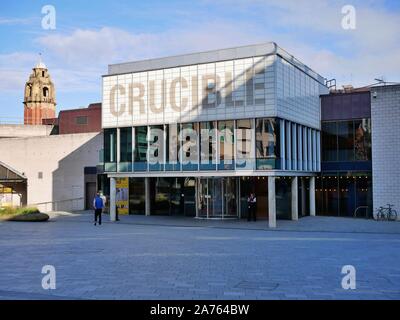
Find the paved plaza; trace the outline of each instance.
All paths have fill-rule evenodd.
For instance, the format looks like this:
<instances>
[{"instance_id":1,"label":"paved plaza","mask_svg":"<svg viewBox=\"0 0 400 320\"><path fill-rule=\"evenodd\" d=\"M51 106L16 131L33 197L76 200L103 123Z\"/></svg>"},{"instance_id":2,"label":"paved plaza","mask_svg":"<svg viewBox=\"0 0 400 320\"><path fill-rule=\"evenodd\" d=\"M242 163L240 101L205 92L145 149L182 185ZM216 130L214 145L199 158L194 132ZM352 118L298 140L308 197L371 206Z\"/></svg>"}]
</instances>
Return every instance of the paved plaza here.
<instances>
[{"instance_id":1,"label":"paved plaza","mask_svg":"<svg viewBox=\"0 0 400 320\"><path fill-rule=\"evenodd\" d=\"M120 222L114 223L108 222L108 216L103 215L104 225L95 227L92 223L92 215L86 212L75 214L54 214L48 223L0 222L0 299L245 299L400 299L400 222L378 222L370 220L324 217L305 217L298 222L278 220L278 228L274 230L268 229L266 220L253 223L245 221L208 221L189 218L165 217L123 216ZM356 270L356 290L344 290L341 285L342 279L341 269L345 265L353 265ZM46 290L42 289L42 269L43 265L53 265L56 271L56 290Z\"/></svg>"}]
</instances>

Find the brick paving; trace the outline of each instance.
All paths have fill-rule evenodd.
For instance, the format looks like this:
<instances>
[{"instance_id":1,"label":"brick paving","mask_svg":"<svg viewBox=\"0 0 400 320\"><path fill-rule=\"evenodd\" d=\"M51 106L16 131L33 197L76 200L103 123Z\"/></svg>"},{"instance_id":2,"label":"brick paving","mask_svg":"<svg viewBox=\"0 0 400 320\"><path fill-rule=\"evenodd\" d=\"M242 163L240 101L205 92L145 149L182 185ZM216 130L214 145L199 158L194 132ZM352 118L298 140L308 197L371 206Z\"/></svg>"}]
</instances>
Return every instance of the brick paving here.
<instances>
[{"instance_id":1,"label":"brick paving","mask_svg":"<svg viewBox=\"0 0 400 320\"><path fill-rule=\"evenodd\" d=\"M189 218L165 217L122 216L119 223L110 223L105 215L103 225L95 227L92 223L92 215L82 212L78 214L54 215L48 223L0 222L0 299L217 299L400 299L400 222L381 222L344 218L310 217L303 218L298 222L278 220L278 228L274 230L268 229L266 220L251 224L246 221L208 221ZM41 285L42 277L41 270L44 265L53 265L56 269L56 290L44 290ZM341 286L343 265L353 265L356 269L356 290L344 290Z\"/></svg>"}]
</instances>

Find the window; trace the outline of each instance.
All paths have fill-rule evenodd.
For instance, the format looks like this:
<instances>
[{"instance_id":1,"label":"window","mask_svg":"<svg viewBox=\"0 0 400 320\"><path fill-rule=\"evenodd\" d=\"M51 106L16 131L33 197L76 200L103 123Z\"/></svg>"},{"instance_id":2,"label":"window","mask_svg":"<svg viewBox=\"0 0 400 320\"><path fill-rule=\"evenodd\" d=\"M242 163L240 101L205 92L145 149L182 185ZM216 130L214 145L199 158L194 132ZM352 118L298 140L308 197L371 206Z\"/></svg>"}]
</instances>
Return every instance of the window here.
<instances>
[{"instance_id":1,"label":"window","mask_svg":"<svg viewBox=\"0 0 400 320\"><path fill-rule=\"evenodd\" d=\"M355 156L355 160L371 160L371 119L363 119L354 121L354 140Z\"/></svg>"},{"instance_id":2,"label":"window","mask_svg":"<svg viewBox=\"0 0 400 320\"><path fill-rule=\"evenodd\" d=\"M43 172L38 172L38 179L43 179Z\"/></svg>"},{"instance_id":3,"label":"window","mask_svg":"<svg viewBox=\"0 0 400 320\"><path fill-rule=\"evenodd\" d=\"M252 159L252 148L254 148L253 144L254 144L253 138L252 121L251 119L245 119L243 120L237 120L236 123L236 164L236 168L245 168L249 169L253 168L254 159Z\"/></svg>"},{"instance_id":4,"label":"window","mask_svg":"<svg viewBox=\"0 0 400 320\"><path fill-rule=\"evenodd\" d=\"M335 122L324 122L326 123L322 123L322 161L337 161L337 123Z\"/></svg>"},{"instance_id":5,"label":"window","mask_svg":"<svg viewBox=\"0 0 400 320\"><path fill-rule=\"evenodd\" d=\"M130 127L128 128L121 128L120 131L120 163L119 170L122 171L131 171L132 167L132 128Z\"/></svg>"},{"instance_id":6,"label":"window","mask_svg":"<svg viewBox=\"0 0 400 320\"><path fill-rule=\"evenodd\" d=\"M201 122L200 125L200 170L215 170L216 168L215 163L216 165L216 156L217 142L215 126L214 122Z\"/></svg>"},{"instance_id":7,"label":"window","mask_svg":"<svg viewBox=\"0 0 400 320\"><path fill-rule=\"evenodd\" d=\"M182 125L182 130L180 134L181 146L182 152L181 150L182 168L184 170L198 170L198 143L197 139L198 135L198 123L186 123Z\"/></svg>"},{"instance_id":8,"label":"window","mask_svg":"<svg viewBox=\"0 0 400 320\"><path fill-rule=\"evenodd\" d=\"M75 118L75 123L78 125L87 125L88 123L88 117L86 116L79 116Z\"/></svg>"},{"instance_id":9,"label":"window","mask_svg":"<svg viewBox=\"0 0 400 320\"><path fill-rule=\"evenodd\" d=\"M220 158L219 169L234 169L234 121L218 121L218 138Z\"/></svg>"},{"instance_id":10,"label":"window","mask_svg":"<svg viewBox=\"0 0 400 320\"><path fill-rule=\"evenodd\" d=\"M170 124L165 126L166 127L165 131L166 137L166 148L165 153L166 157L165 170L168 171L176 171L180 170L180 165L178 157L179 145L179 138L180 124Z\"/></svg>"},{"instance_id":11,"label":"window","mask_svg":"<svg viewBox=\"0 0 400 320\"><path fill-rule=\"evenodd\" d=\"M279 164L280 154L280 136L279 131L280 129L279 120L271 118L264 118L262 119L256 119L256 157L257 169L266 170L272 169L276 169L280 168Z\"/></svg>"},{"instance_id":12,"label":"window","mask_svg":"<svg viewBox=\"0 0 400 320\"><path fill-rule=\"evenodd\" d=\"M147 169L147 152L148 148L147 133L147 126L142 126L140 127L136 127L135 130L135 137L134 160L134 170L137 171L146 171Z\"/></svg>"},{"instance_id":13,"label":"window","mask_svg":"<svg viewBox=\"0 0 400 320\"><path fill-rule=\"evenodd\" d=\"M366 161L371 160L371 118L364 118L364 119L344 121L338 121L322 122L322 132L321 130L322 138L321 144L322 150L322 161Z\"/></svg>"},{"instance_id":14,"label":"window","mask_svg":"<svg viewBox=\"0 0 400 320\"><path fill-rule=\"evenodd\" d=\"M164 125L155 125L149 127L149 152L148 150L149 158L148 157L149 165L149 171L158 171L163 170L164 166Z\"/></svg>"},{"instance_id":15,"label":"window","mask_svg":"<svg viewBox=\"0 0 400 320\"><path fill-rule=\"evenodd\" d=\"M352 120L350 121L342 121L338 122L338 161L350 161L354 160L354 125Z\"/></svg>"},{"instance_id":16,"label":"window","mask_svg":"<svg viewBox=\"0 0 400 320\"><path fill-rule=\"evenodd\" d=\"M49 89L47 87L43 87L43 97L48 97L49 93Z\"/></svg>"},{"instance_id":17,"label":"window","mask_svg":"<svg viewBox=\"0 0 400 320\"><path fill-rule=\"evenodd\" d=\"M116 127L111 129L104 129L104 153L105 171L116 171L116 154L117 156L116 149L117 143L116 139L117 131Z\"/></svg>"}]
</instances>

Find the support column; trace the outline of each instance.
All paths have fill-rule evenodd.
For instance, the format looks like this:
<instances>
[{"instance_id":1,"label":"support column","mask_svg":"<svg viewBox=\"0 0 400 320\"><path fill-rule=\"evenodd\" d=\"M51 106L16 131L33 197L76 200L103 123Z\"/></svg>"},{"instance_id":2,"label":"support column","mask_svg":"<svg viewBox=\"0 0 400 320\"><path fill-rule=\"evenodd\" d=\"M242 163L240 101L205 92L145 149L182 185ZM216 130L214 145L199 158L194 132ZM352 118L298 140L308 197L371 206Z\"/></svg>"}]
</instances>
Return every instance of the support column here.
<instances>
[{"instance_id":1,"label":"support column","mask_svg":"<svg viewBox=\"0 0 400 320\"><path fill-rule=\"evenodd\" d=\"M268 223L270 228L275 228L276 226L276 202L275 181L275 177L270 176L269 178L268 176L268 214L269 218Z\"/></svg>"},{"instance_id":2,"label":"support column","mask_svg":"<svg viewBox=\"0 0 400 320\"><path fill-rule=\"evenodd\" d=\"M301 215L304 216L306 215L306 190L305 177L302 177L300 178L301 182Z\"/></svg>"},{"instance_id":3,"label":"support column","mask_svg":"<svg viewBox=\"0 0 400 320\"><path fill-rule=\"evenodd\" d=\"M309 188L310 196L310 216L314 216L316 215L315 198L315 177L310 177L310 184Z\"/></svg>"},{"instance_id":4,"label":"support column","mask_svg":"<svg viewBox=\"0 0 400 320\"><path fill-rule=\"evenodd\" d=\"M110 202L109 207L110 217L110 221L116 221L116 179L113 177L111 177L110 180Z\"/></svg>"},{"instance_id":5,"label":"support column","mask_svg":"<svg viewBox=\"0 0 400 320\"><path fill-rule=\"evenodd\" d=\"M146 216L150 216L150 203L151 199L150 194L150 179L151 178L147 177L145 179L145 214Z\"/></svg>"},{"instance_id":6,"label":"support column","mask_svg":"<svg viewBox=\"0 0 400 320\"><path fill-rule=\"evenodd\" d=\"M292 177L291 186L291 216L292 220L298 220L298 177Z\"/></svg>"}]
</instances>

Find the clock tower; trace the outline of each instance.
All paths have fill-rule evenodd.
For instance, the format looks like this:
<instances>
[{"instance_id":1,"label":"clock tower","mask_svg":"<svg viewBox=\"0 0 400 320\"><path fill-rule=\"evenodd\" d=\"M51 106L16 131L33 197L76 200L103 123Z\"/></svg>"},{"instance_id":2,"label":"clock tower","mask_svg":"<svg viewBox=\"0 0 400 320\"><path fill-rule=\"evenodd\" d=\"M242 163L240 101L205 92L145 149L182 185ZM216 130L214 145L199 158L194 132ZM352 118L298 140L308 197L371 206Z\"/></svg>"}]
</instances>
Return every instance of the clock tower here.
<instances>
[{"instance_id":1,"label":"clock tower","mask_svg":"<svg viewBox=\"0 0 400 320\"><path fill-rule=\"evenodd\" d=\"M55 95L55 90L53 82L52 82L46 66L41 60L39 60L25 85L24 98L24 124L35 125L41 125L43 119L51 118L55 118L55 108L56 104Z\"/></svg>"}]
</instances>

